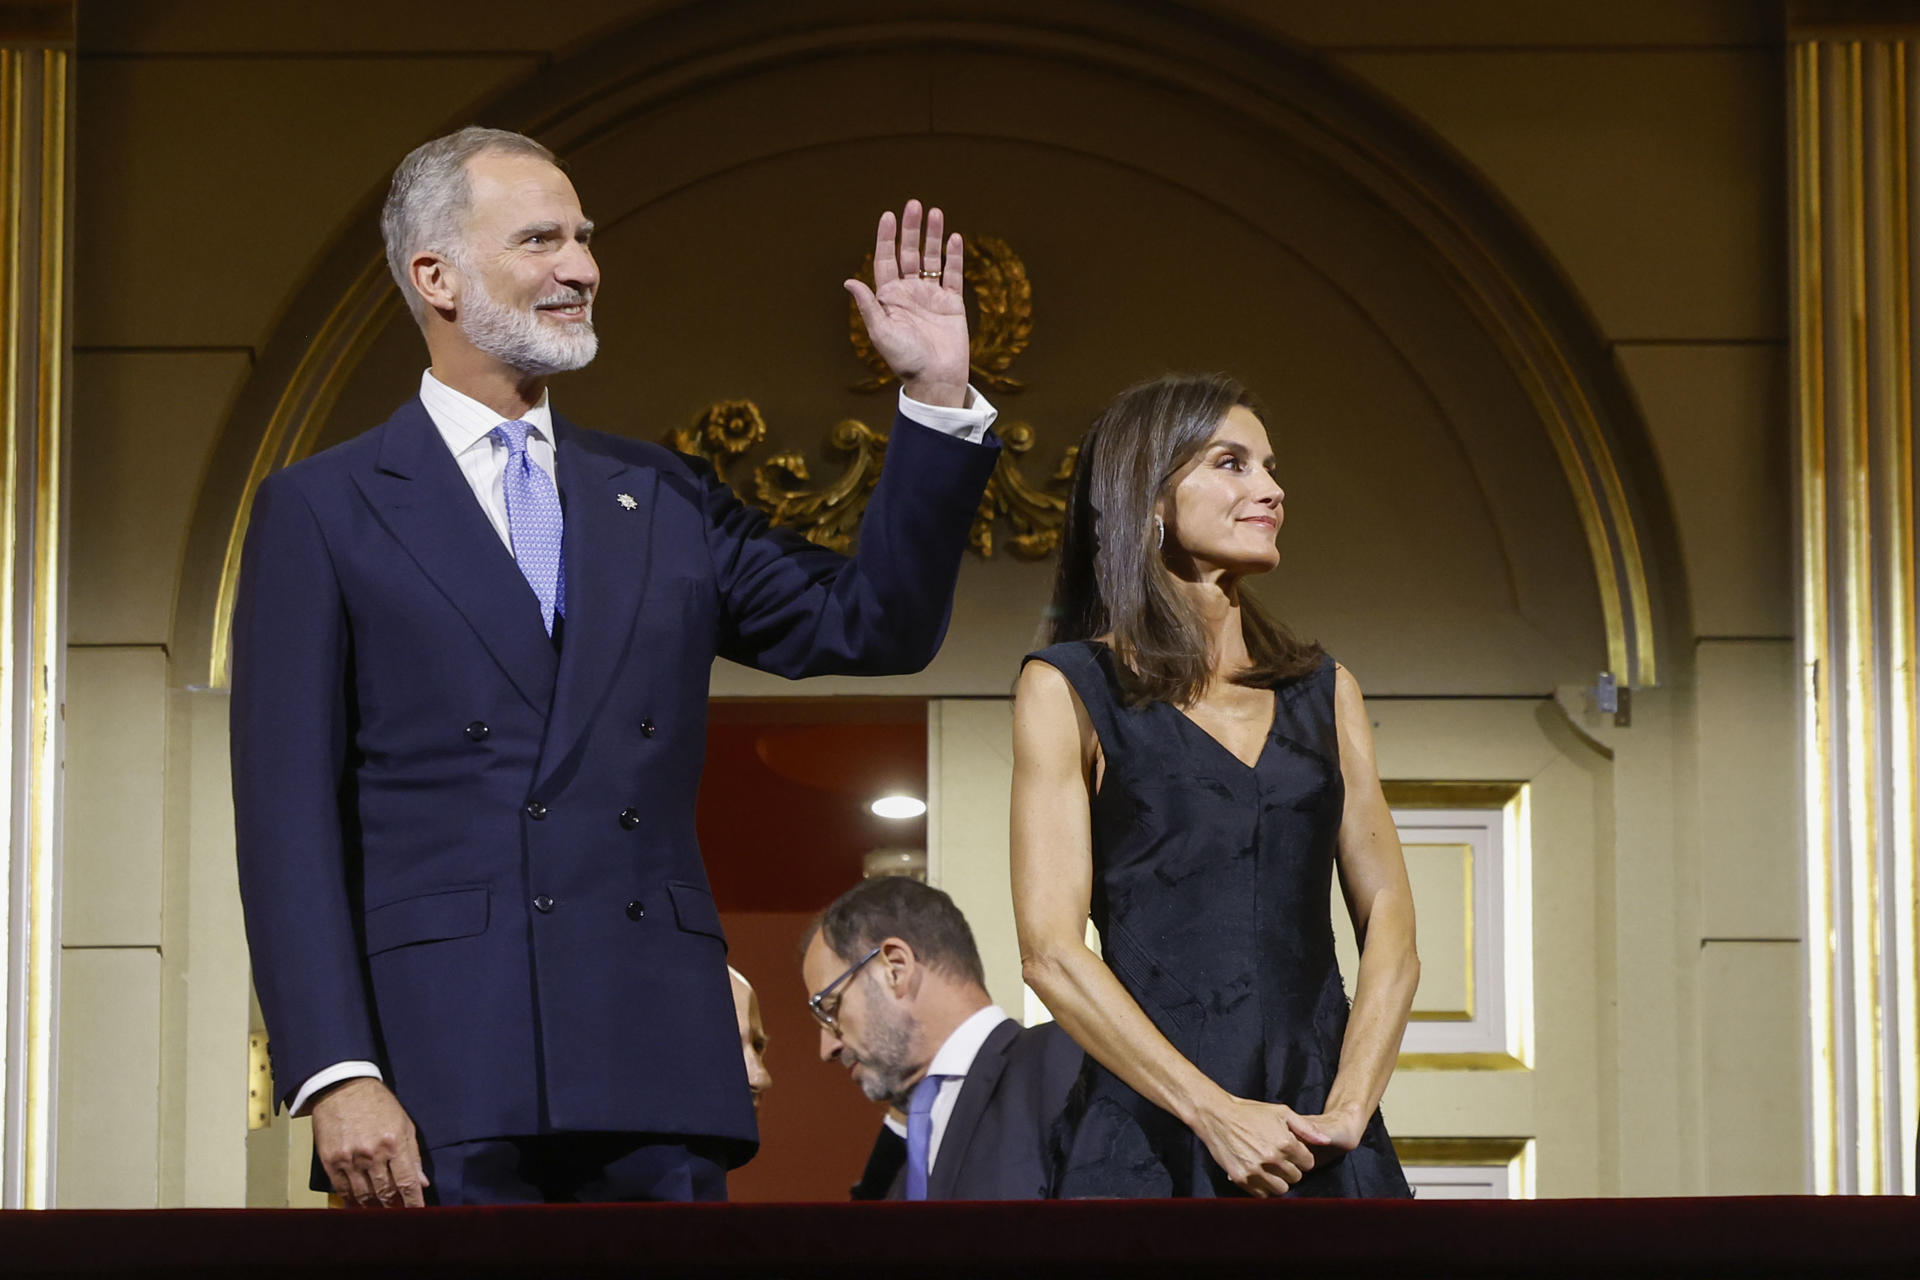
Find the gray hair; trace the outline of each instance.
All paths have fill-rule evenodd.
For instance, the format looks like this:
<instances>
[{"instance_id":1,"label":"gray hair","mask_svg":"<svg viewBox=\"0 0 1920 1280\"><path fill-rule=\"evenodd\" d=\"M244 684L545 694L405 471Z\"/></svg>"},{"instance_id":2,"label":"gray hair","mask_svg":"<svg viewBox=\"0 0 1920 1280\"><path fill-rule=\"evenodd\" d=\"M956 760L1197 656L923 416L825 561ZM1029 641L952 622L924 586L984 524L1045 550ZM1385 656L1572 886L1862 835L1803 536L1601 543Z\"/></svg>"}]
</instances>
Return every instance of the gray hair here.
<instances>
[{"instance_id":1,"label":"gray hair","mask_svg":"<svg viewBox=\"0 0 1920 1280\"><path fill-rule=\"evenodd\" d=\"M537 141L515 132L472 126L415 147L395 170L380 219L389 271L417 322L425 322L426 304L409 279L409 263L415 254L429 250L456 259L462 242L465 218L471 203L471 182L466 163L481 153L496 152L533 156L558 165L556 155Z\"/></svg>"}]
</instances>

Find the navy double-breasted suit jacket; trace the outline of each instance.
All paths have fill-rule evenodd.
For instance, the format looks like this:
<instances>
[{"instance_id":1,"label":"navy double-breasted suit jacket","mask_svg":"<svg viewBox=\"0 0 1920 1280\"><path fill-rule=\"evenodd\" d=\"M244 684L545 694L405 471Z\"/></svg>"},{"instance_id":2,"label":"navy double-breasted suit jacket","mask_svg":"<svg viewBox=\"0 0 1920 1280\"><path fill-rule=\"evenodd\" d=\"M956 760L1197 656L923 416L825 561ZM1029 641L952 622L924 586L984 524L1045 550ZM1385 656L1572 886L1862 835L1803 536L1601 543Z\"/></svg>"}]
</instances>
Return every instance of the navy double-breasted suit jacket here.
<instances>
[{"instance_id":1,"label":"navy double-breasted suit jacket","mask_svg":"<svg viewBox=\"0 0 1920 1280\"><path fill-rule=\"evenodd\" d=\"M428 1147L492 1137L585 1130L698 1135L726 1140L737 1163L758 1143L724 963L725 942L694 834L710 665L715 654L782 675L907 672L926 665L942 640L966 535L998 450L897 421L853 559L816 547L743 505L704 463L650 444L583 430L555 417L556 478L564 506L566 617L557 649L545 632L535 598L418 399L374 430L268 477L254 499L233 623L232 756L239 870L255 978L283 1100L316 1071L347 1059L378 1062Z\"/></svg>"}]
</instances>

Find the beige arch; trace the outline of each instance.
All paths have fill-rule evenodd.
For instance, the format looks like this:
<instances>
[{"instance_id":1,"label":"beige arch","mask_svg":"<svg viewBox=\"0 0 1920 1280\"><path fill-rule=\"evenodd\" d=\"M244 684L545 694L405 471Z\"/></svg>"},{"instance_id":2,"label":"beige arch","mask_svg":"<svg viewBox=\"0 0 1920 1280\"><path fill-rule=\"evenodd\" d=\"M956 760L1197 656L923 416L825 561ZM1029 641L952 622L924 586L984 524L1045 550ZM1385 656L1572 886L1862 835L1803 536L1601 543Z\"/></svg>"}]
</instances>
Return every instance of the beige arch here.
<instances>
[{"instance_id":1,"label":"beige arch","mask_svg":"<svg viewBox=\"0 0 1920 1280\"><path fill-rule=\"evenodd\" d=\"M536 78L478 114L483 122L532 133L564 157L631 121L697 90L802 62L887 50L964 48L1049 57L1113 72L1187 97L1314 152L1393 211L1446 265L1456 296L1495 344L1528 395L1567 477L1598 585L1609 671L1627 688L1658 683L1658 629L1644 548L1670 527L1648 486L1635 486L1621 456L1647 456L1644 430L1579 298L1516 221L1461 163L1370 91L1271 38L1191 13L1089 4L1100 20L1083 28L1037 27L998 21L876 19L849 6L847 19L798 21L777 4L743 0L730 4L702 4L639 24ZM223 686L239 556L254 493L266 474L307 454L348 376L401 304L379 252L376 193L297 294L230 415L193 524L176 620L175 651L213 686ZM218 577L195 576L192 566L218 563Z\"/></svg>"}]
</instances>

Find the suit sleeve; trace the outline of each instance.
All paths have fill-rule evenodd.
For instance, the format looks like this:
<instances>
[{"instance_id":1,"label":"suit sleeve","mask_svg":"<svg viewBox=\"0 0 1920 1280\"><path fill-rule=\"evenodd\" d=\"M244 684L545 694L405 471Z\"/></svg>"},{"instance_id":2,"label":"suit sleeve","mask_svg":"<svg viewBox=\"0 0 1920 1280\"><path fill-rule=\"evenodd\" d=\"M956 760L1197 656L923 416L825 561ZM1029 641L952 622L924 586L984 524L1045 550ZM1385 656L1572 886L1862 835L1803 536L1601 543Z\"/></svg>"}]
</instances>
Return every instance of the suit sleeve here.
<instances>
[{"instance_id":1,"label":"suit sleeve","mask_svg":"<svg viewBox=\"0 0 1920 1280\"><path fill-rule=\"evenodd\" d=\"M350 632L332 560L310 503L283 472L264 481L257 492L244 549L232 631L231 757L238 869L255 985L268 1028L275 1078L284 1103L313 1073L345 1060L379 1061L364 966L348 890L349 856L342 815L342 785L348 750L347 676Z\"/></svg>"},{"instance_id":2,"label":"suit sleeve","mask_svg":"<svg viewBox=\"0 0 1920 1280\"><path fill-rule=\"evenodd\" d=\"M733 661L792 678L824 674L897 674L918 671L933 659L945 634L962 554L986 484L999 458L998 439L975 444L896 416L880 480L862 518L857 554L850 558L813 544L791 530L771 527L764 514L744 504L710 471L703 474L710 547L722 602L716 650Z\"/></svg>"}]
</instances>

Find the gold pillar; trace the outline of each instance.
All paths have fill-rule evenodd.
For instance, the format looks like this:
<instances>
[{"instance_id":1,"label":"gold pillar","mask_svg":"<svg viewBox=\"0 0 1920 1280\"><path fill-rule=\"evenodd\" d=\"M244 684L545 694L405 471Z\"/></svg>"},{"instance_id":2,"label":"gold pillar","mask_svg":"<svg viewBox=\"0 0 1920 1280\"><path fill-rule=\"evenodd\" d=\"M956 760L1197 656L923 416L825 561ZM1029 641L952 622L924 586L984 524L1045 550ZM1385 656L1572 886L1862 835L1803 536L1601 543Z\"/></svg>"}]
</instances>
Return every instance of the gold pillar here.
<instances>
[{"instance_id":1,"label":"gold pillar","mask_svg":"<svg viewBox=\"0 0 1920 1280\"><path fill-rule=\"evenodd\" d=\"M1915 506L1913 434L1916 122L1920 120L1920 48L1901 30L1798 28L1789 47L1792 96L1792 232L1798 546L1812 1189L1824 1193L1912 1192L1920 1078L1916 1065L1916 887Z\"/></svg>"},{"instance_id":2,"label":"gold pillar","mask_svg":"<svg viewBox=\"0 0 1920 1280\"><path fill-rule=\"evenodd\" d=\"M0 9L0 421L5 453L0 459L0 674L0 770L6 785L7 859L0 887L0 989L5 991L5 1054L0 1060L0 1205L45 1208L51 1201L58 947L58 858L64 650L64 496L70 366L68 318L73 32L73 4L16 4Z\"/></svg>"}]
</instances>

